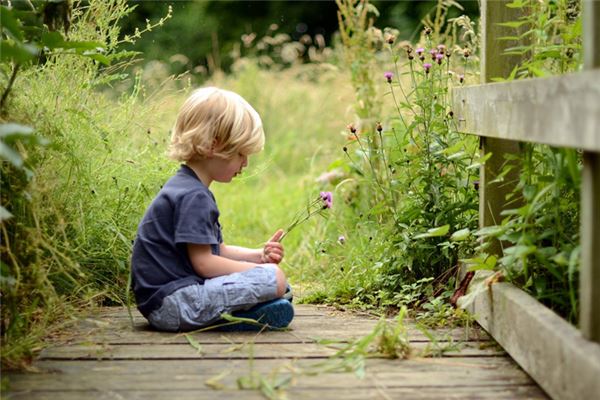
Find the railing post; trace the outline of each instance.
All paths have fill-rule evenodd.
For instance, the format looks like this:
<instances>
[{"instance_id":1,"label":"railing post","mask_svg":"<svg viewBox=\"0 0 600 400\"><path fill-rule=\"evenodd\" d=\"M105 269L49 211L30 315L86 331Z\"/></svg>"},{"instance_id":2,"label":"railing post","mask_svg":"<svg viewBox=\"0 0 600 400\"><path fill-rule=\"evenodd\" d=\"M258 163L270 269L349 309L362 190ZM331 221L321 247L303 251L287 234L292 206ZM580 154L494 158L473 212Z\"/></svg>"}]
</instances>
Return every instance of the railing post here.
<instances>
[{"instance_id":1,"label":"railing post","mask_svg":"<svg viewBox=\"0 0 600 400\"><path fill-rule=\"evenodd\" d=\"M583 151L583 168L581 198L581 238L582 258L580 268L580 328L583 336L590 340L600 343L600 153ZM593 0L586 0L583 5L584 31L584 67L587 69L600 68L600 2ZM600 135L600 127L597 134Z\"/></svg>"},{"instance_id":2,"label":"railing post","mask_svg":"<svg viewBox=\"0 0 600 400\"><path fill-rule=\"evenodd\" d=\"M482 227L499 224L501 220L500 212L506 207L506 195L512 192L519 179L520 166L518 162L505 160L505 154L516 154L520 152L519 142L502 139L480 137L482 157L485 153L493 153L490 158L480 170L479 226ZM504 50L517 44L509 41L502 41L498 38L509 36L515 36L513 28L509 28L498 25L500 23L518 20L523 14L522 10L505 7L509 1L501 0L481 0L481 7L482 47L481 56L481 83L491 82L493 78L505 78L509 76L515 66L521 61L522 57L517 55L504 55ZM492 183L507 163L515 164L511 172L504 177L504 181L500 183ZM501 254L501 245L497 240L489 244L488 254Z\"/></svg>"}]
</instances>

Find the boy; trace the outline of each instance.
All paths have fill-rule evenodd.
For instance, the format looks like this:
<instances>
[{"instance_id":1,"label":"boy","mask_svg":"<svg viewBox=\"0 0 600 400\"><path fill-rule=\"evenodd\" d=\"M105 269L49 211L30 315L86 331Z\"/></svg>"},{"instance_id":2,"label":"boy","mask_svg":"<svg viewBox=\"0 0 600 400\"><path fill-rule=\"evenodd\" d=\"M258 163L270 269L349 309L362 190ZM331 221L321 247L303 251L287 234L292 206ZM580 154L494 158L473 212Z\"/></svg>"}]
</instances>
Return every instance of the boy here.
<instances>
[{"instance_id":1,"label":"boy","mask_svg":"<svg viewBox=\"0 0 600 400\"><path fill-rule=\"evenodd\" d=\"M257 112L240 96L232 92L208 86L193 92L180 109L172 134L169 156L184 163L176 174L166 183L148 208L139 226L133 249L132 264L133 289L139 310L154 328L167 331L186 331L198 329L218 322L222 313L231 313L236 316L251 318L275 328L287 327L293 317L293 308L289 301L282 298L286 293L286 277L278 265L284 257L284 247L278 242L284 231L278 230L262 249L251 249L223 244L217 204L209 188L213 181L228 183L248 165L248 155L261 151L265 142L262 122ZM239 329L251 329L252 325L241 325Z\"/></svg>"}]
</instances>

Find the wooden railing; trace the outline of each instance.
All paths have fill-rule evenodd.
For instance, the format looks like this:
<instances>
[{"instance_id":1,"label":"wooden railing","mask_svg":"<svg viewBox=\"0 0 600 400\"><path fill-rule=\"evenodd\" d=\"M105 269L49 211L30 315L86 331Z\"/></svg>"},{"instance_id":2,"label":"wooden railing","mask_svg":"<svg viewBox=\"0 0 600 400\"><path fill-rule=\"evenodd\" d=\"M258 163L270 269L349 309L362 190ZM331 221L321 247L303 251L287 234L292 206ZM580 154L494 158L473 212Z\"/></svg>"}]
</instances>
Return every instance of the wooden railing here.
<instances>
[{"instance_id":1,"label":"wooden railing","mask_svg":"<svg viewBox=\"0 0 600 400\"><path fill-rule=\"evenodd\" d=\"M453 89L453 109L461 131L478 135L481 139L481 152L493 154L480 172L480 227L495 225L501 220L500 213L505 206L506 196L515 188L505 182L518 181L518 176L505 177L503 185L491 184L506 162L505 154L519 154L519 142L529 142L583 150L583 169L581 195L581 243L582 257L580 267L580 331L592 350L588 357L598 357L600 336L600 1L584 0L583 8L584 30L584 71L551 78L540 78L498 83L489 83L494 77L507 77L519 60L513 56L503 56L504 49L513 45L498 39L504 36L511 36L500 23L518 20L520 11L506 7L507 1L493 0L481 0L482 32L481 85ZM584 398L586 391L570 393L551 379L540 379L548 384L538 381L551 396L558 398ZM547 368L572 369L569 380L577 380L578 369L569 363L570 358L558 353L565 349L548 349L556 352L556 360L562 360L562 365L546 365ZM600 364L600 359L589 361L596 370ZM496 243L493 252L501 253L500 244ZM527 371L536 379L538 372ZM580 358L574 358L572 363L579 363ZM518 160L514 172L518 175ZM532 336L544 332L530 332Z\"/></svg>"}]
</instances>

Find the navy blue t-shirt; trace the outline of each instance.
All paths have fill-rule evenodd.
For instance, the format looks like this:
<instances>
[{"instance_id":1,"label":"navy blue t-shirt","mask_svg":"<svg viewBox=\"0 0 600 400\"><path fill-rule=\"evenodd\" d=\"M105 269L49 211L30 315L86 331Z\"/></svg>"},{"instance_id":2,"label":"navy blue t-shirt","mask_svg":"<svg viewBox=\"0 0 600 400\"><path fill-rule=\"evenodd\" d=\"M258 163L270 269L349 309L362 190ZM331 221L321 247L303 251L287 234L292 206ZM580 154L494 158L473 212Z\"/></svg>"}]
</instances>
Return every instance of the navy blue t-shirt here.
<instances>
[{"instance_id":1,"label":"navy blue t-shirt","mask_svg":"<svg viewBox=\"0 0 600 400\"><path fill-rule=\"evenodd\" d=\"M133 288L138 308L143 315L147 316L153 311L161 306L163 298L183 287L204 282L203 278L196 274L190 262L187 251L187 243L211 245L212 253L218 255L222 238L219 220L219 213L214 196L189 167L182 165L176 175L169 179L148 208L139 226L133 248L132 261L132 274Z\"/></svg>"}]
</instances>

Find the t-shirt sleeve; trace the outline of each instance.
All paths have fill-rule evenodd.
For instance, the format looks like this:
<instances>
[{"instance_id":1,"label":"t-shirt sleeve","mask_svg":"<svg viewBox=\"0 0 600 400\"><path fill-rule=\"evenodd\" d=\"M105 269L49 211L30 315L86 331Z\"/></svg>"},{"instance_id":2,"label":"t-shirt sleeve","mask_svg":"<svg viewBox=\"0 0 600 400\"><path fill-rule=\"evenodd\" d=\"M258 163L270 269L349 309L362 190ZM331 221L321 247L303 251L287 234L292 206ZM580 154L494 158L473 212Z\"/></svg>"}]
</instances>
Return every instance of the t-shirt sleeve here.
<instances>
[{"instance_id":1,"label":"t-shirt sleeve","mask_svg":"<svg viewBox=\"0 0 600 400\"><path fill-rule=\"evenodd\" d=\"M209 193L203 192L194 192L185 195L181 198L175 212L175 244L185 243L206 244L220 244L219 224L218 219L219 213L216 205Z\"/></svg>"}]
</instances>

